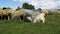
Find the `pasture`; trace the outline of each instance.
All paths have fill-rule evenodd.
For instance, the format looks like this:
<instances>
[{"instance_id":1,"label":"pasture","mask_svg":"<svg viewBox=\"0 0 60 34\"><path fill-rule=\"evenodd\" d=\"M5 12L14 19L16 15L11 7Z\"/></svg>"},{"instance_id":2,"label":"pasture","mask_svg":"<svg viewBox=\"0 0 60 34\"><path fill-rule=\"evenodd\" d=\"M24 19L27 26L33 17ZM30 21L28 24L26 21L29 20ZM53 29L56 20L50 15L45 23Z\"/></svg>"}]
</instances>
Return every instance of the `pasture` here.
<instances>
[{"instance_id":1,"label":"pasture","mask_svg":"<svg viewBox=\"0 0 60 34\"><path fill-rule=\"evenodd\" d=\"M0 34L60 34L60 15L50 15L46 16L46 22L44 23L34 23L34 24L30 22L17 21L13 21L9 20L10 21L6 20L0 20Z\"/></svg>"}]
</instances>

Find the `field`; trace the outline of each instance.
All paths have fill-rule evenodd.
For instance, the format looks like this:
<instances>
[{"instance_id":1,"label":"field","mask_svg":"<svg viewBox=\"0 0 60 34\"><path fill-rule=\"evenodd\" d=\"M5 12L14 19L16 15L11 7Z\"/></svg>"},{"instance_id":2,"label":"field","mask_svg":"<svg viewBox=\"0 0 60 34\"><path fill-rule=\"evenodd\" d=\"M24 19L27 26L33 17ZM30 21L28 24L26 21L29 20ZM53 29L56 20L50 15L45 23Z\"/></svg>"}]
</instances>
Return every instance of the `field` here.
<instances>
[{"instance_id":1,"label":"field","mask_svg":"<svg viewBox=\"0 0 60 34\"><path fill-rule=\"evenodd\" d=\"M46 16L46 22L44 23L36 23L34 24L30 22L17 21L13 21L9 20L10 21L4 20L0 20L0 34L60 34L60 15L50 15Z\"/></svg>"}]
</instances>

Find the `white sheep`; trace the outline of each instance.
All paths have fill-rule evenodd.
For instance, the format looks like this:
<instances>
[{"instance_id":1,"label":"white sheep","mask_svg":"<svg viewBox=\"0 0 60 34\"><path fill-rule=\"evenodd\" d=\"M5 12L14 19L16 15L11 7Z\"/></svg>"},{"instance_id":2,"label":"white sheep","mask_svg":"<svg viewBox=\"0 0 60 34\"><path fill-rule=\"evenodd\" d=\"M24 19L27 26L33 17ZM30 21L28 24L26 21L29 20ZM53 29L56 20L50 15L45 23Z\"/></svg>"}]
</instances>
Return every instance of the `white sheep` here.
<instances>
[{"instance_id":1,"label":"white sheep","mask_svg":"<svg viewBox=\"0 0 60 34\"><path fill-rule=\"evenodd\" d=\"M36 13L33 23L34 23L42 21L43 24L45 21L45 16L44 18L45 14L43 13L38 13L37 15ZM32 18L31 17L27 17L27 19L30 19L28 20L32 21Z\"/></svg>"}]
</instances>

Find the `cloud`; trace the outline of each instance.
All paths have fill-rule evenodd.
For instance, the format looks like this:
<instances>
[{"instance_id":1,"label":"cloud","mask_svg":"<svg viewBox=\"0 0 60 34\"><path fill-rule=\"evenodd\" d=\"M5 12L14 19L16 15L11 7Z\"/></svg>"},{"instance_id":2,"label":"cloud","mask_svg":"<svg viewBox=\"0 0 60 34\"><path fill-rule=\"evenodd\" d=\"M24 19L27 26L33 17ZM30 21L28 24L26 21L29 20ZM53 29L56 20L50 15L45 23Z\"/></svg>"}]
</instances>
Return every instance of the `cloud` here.
<instances>
[{"instance_id":1,"label":"cloud","mask_svg":"<svg viewBox=\"0 0 60 34\"><path fill-rule=\"evenodd\" d=\"M24 2L22 3L26 2L35 6L36 10L37 8L48 9L52 9L57 7L60 6L60 0L56 1L58 0L15 0L13 1Z\"/></svg>"}]
</instances>

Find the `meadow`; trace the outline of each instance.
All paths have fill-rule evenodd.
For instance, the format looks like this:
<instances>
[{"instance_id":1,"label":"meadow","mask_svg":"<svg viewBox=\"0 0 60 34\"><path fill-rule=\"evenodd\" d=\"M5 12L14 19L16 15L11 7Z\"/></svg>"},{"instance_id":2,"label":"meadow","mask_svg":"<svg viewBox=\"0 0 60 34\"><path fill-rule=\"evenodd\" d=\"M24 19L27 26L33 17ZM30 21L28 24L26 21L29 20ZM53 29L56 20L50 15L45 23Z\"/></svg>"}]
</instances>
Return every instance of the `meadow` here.
<instances>
[{"instance_id":1,"label":"meadow","mask_svg":"<svg viewBox=\"0 0 60 34\"><path fill-rule=\"evenodd\" d=\"M6 20L0 20L0 34L60 34L60 15L49 15L45 17L47 18L46 19L45 23L34 23L34 24L30 22L17 21L13 21L9 20L10 21Z\"/></svg>"}]
</instances>

